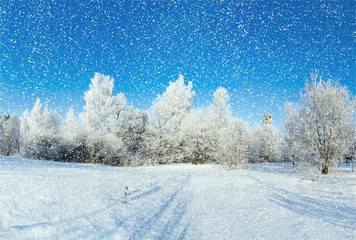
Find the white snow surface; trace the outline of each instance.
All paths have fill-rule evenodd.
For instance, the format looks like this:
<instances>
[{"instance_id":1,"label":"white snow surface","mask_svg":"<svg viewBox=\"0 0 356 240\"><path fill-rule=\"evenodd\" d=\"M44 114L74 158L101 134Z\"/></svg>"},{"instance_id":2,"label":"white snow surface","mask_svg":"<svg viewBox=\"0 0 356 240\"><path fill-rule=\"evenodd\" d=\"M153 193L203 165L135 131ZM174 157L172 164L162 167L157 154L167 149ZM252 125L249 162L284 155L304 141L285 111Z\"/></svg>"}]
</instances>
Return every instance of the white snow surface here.
<instances>
[{"instance_id":1,"label":"white snow surface","mask_svg":"<svg viewBox=\"0 0 356 240\"><path fill-rule=\"evenodd\" d=\"M0 239L355 239L356 233L356 182L355 173L351 173L350 168L321 177L318 182L314 182L297 172L289 163L277 164L260 164L248 165L247 169L231 171L221 165L173 165L130 168L53 162L10 157L0 157ZM128 186L127 203L124 196L125 186Z\"/></svg>"}]
</instances>

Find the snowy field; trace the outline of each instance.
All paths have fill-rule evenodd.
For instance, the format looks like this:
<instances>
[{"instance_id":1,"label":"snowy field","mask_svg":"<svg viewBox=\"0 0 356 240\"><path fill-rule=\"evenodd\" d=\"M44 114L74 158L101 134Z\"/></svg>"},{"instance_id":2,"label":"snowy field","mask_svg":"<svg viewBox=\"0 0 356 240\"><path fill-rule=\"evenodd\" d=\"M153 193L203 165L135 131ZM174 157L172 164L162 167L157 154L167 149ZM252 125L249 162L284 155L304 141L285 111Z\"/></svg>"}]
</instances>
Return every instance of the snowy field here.
<instances>
[{"instance_id":1,"label":"snowy field","mask_svg":"<svg viewBox=\"0 0 356 240\"><path fill-rule=\"evenodd\" d=\"M249 165L247 170L230 171L219 165L179 165L131 168L122 168L98 165L71 164L6 157L0 157L0 239L356 239L356 174L347 169L342 173L332 173L327 176L322 176L318 182L313 182L286 164ZM124 196L125 186L128 186L127 204Z\"/></svg>"}]
</instances>

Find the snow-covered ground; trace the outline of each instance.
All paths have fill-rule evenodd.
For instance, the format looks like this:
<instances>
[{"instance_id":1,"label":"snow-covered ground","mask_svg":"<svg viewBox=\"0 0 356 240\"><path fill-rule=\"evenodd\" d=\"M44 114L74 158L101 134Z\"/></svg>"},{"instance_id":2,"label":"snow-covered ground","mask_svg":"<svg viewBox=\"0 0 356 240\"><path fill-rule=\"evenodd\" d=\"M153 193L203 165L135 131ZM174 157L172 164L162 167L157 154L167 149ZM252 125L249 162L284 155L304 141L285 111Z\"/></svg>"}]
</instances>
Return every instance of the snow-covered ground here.
<instances>
[{"instance_id":1,"label":"snow-covered ground","mask_svg":"<svg viewBox=\"0 0 356 240\"><path fill-rule=\"evenodd\" d=\"M317 182L313 182L297 172L287 164L262 164L251 165L245 170L230 171L219 165L180 165L128 168L122 168L98 165L69 164L9 157L0 157L0 239L353 239L356 235L356 174L348 170L336 177L334 173L323 177ZM124 196L125 186L128 186L127 204Z\"/></svg>"}]
</instances>

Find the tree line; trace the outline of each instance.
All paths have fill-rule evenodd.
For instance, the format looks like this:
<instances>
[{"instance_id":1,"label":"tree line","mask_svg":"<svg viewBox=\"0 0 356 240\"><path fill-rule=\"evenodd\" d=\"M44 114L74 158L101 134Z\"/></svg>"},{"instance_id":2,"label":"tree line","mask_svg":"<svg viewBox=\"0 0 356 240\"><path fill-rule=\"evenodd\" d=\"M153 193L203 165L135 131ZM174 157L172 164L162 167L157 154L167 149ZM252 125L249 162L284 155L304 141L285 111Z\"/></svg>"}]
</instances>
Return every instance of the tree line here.
<instances>
[{"instance_id":1,"label":"tree line","mask_svg":"<svg viewBox=\"0 0 356 240\"><path fill-rule=\"evenodd\" d=\"M49 109L38 98L32 110L24 112L20 119L7 115L0 115L0 153L4 155L20 154L24 157L67 162L94 163L122 166L130 166L181 163L225 163L232 169L243 167L248 162L305 161L318 168L322 173L327 174L329 166L340 161L346 156L354 156L356 147L355 120L355 100L347 88L332 81L324 81L316 76L312 78L311 84L307 83L300 104L287 104L285 127L283 134L272 124L272 115L266 114L260 125L252 129L242 119L232 116L229 101L229 95L226 89L220 87L215 91L211 104L205 108L197 109L192 107L195 93L191 82L185 84L183 76L180 75L176 81L170 83L163 94L158 96L147 111L141 111L128 104L124 94L113 95L114 81L111 77L96 73L84 95L85 105L78 118L71 108L63 120L57 111Z\"/></svg>"}]
</instances>

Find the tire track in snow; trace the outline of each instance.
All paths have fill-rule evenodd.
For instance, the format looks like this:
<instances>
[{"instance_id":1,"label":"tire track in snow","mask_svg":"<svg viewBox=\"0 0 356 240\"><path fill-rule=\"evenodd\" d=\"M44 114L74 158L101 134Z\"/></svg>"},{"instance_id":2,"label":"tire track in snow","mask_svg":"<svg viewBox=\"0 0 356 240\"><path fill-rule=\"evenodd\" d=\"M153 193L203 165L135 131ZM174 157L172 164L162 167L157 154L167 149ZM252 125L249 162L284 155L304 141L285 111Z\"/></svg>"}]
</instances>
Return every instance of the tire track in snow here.
<instances>
[{"instance_id":1,"label":"tire track in snow","mask_svg":"<svg viewBox=\"0 0 356 240\"><path fill-rule=\"evenodd\" d=\"M327 201L316 200L316 198L311 195L307 196L299 194L281 187L274 182L267 182L263 181L255 175L256 176L250 175L249 178L256 182L260 186L262 186L265 193L263 197L267 200L276 205L289 211L295 212L301 216L308 216L339 227L350 229L354 229L354 224L356 221L356 213L355 208L350 206L346 206L341 203L337 203L331 204ZM264 214L260 214L257 218L258 219ZM340 221L341 218L344 221Z\"/></svg>"},{"instance_id":2,"label":"tire track in snow","mask_svg":"<svg viewBox=\"0 0 356 240\"><path fill-rule=\"evenodd\" d=\"M142 222L133 232L129 239L133 240L137 239L170 239L175 234L175 230L177 230L177 226L185 215L187 206L189 199L185 198L187 197L181 193L191 176L192 175L188 174L181 180L177 181L178 177L171 178L168 185L166 182L166 186L169 186L169 184L176 185L172 189L175 191L171 191L166 195L170 196L159 206L159 210L155 212L155 214L140 222ZM179 236L183 236L187 230L186 226L182 230L175 238L179 238Z\"/></svg>"}]
</instances>

